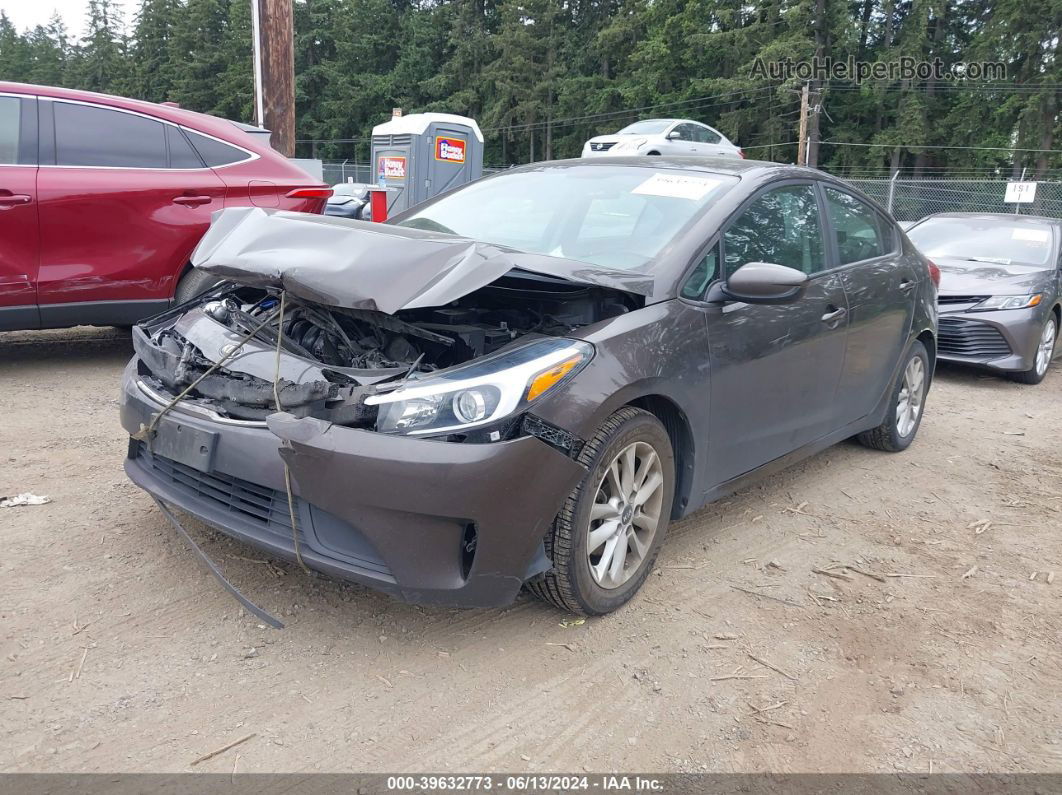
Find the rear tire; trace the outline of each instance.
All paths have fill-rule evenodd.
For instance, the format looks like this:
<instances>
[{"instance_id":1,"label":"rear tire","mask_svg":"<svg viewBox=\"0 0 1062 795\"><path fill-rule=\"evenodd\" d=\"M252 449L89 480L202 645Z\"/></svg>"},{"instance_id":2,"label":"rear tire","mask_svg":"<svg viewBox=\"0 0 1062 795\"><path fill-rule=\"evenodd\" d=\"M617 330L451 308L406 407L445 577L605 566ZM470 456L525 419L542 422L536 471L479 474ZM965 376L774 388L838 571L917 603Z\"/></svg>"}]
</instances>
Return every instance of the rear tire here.
<instances>
[{"instance_id":1,"label":"rear tire","mask_svg":"<svg viewBox=\"0 0 1062 795\"><path fill-rule=\"evenodd\" d=\"M181 279L175 291L175 304L184 304L210 288L221 281L218 277L192 267Z\"/></svg>"},{"instance_id":2,"label":"rear tire","mask_svg":"<svg viewBox=\"0 0 1062 795\"><path fill-rule=\"evenodd\" d=\"M584 446L577 460L587 468L587 474L571 493L545 537L545 550L554 568L526 584L531 592L560 609L582 615L603 615L616 610L632 598L649 575L664 538L671 511L675 487L674 460L669 436L660 421L649 412L626 406L610 416Z\"/></svg>"},{"instance_id":3,"label":"rear tire","mask_svg":"<svg viewBox=\"0 0 1062 795\"><path fill-rule=\"evenodd\" d=\"M924 344L919 340L915 340L909 349L898 379L891 392L886 417L881 425L857 435L857 440L866 447L889 452L898 452L906 449L915 438L924 412L924 406L930 380L929 357Z\"/></svg>"},{"instance_id":4,"label":"rear tire","mask_svg":"<svg viewBox=\"0 0 1062 795\"><path fill-rule=\"evenodd\" d=\"M1008 377L1017 382L1032 385L1041 384L1047 373L1053 356L1058 335L1058 320L1052 311L1045 322L1034 358L1033 366L1029 370L1009 373Z\"/></svg>"}]
</instances>

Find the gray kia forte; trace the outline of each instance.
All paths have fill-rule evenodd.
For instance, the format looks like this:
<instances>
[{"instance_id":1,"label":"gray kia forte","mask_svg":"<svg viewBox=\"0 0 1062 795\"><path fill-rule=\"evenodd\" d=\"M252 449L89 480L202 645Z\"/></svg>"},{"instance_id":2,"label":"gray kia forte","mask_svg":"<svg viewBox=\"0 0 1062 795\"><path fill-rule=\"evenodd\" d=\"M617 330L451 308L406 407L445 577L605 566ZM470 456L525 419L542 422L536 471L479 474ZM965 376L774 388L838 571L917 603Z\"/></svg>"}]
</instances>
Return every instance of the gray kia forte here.
<instances>
[{"instance_id":1,"label":"gray kia forte","mask_svg":"<svg viewBox=\"0 0 1062 795\"><path fill-rule=\"evenodd\" d=\"M221 282L199 298L142 323L133 332L136 354L124 374L121 417L131 437L125 469L177 526L173 507L273 555L413 601L470 606L505 605L524 587L564 610L602 615L626 603L646 580L670 522L748 483L852 436L876 450L903 451L917 434L936 357L936 271L878 206L850 186L817 171L735 159L672 159L656 157L550 162L512 169L424 203L382 224L253 208L221 210L192 259Z\"/></svg>"},{"instance_id":2,"label":"gray kia forte","mask_svg":"<svg viewBox=\"0 0 1062 795\"><path fill-rule=\"evenodd\" d=\"M1009 214L947 213L930 216L908 229L909 238L942 272L939 298L940 313L938 350L940 358L995 370L1024 383L1037 384L1042 381L1055 354L1062 312L1062 220Z\"/></svg>"}]
</instances>

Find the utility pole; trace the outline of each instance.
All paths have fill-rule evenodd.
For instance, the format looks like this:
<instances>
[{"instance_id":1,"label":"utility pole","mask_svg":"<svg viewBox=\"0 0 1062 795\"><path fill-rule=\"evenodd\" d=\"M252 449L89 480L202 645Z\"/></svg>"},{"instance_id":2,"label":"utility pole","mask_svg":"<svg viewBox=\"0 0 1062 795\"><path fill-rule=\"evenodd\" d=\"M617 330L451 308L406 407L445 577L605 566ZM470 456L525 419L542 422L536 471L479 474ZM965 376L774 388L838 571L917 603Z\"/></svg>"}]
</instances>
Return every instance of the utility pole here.
<instances>
[{"instance_id":1,"label":"utility pole","mask_svg":"<svg viewBox=\"0 0 1062 795\"><path fill-rule=\"evenodd\" d=\"M256 123L271 130L271 146L286 157L294 156L295 143L293 16L292 0L251 0L252 12Z\"/></svg>"},{"instance_id":2,"label":"utility pole","mask_svg":"<svg viewBox=\"0 0 1062 795\"><path fill-rule=\"evenodd\" d=\"M809 96L809 87L806 82L801 91L801 100L799 120L798 142L797 165L802 166L806 164L806 150Z\"/></svg>"}]
</instances>

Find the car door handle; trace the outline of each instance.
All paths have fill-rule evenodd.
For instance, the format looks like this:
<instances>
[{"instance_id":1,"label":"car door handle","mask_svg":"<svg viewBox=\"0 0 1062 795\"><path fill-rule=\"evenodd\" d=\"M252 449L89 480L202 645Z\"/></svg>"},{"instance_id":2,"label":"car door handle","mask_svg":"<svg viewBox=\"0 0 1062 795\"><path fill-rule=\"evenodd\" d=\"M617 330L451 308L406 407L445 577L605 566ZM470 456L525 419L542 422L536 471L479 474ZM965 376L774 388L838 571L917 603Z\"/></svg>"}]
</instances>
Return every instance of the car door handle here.
<instances>
[{"instance_id":1,"label":"car door handle","mask_svg":"<svg viewBox=\"0 0 1062 795\"><path fill-rule=\"evenodd\" d=\"M27 204L32 201L32 196L25 194L10 194L6 195L0 195L0 206L6 207Z\"/></svg>"},{"instance_id":2,"label":"car door handle","mask_svg":"<svg viewBox=\"0 0 1062 795\"><path fill-rule=\"evenodd\" d=\"M821 317L821 321L832 327L836 327L848 314L847 309L843 308L839 308L828 312Z\"/></svg>"},{"instance_id":3,"label":"car door handle","mask_svg":"<svg viewBox=\"0 0 1062 795\"><path fill-rule=\"evenodd\" d=\"M905 293L909 293L916 287L916 282L911 280L904 280L900 282L899 287L900 290Z\"/></svg>"},{"instance_id":4,"label":"car door handle","mask_svg":"<svg viewBox=\"0 0 1062 795\"><path fill-rule=\"evenodd\" d=\"M183 195L172 198L172 202L180 205L192 207L210 203L213 199L209 196L201 195Z\"/></svg>"}]
</instances>

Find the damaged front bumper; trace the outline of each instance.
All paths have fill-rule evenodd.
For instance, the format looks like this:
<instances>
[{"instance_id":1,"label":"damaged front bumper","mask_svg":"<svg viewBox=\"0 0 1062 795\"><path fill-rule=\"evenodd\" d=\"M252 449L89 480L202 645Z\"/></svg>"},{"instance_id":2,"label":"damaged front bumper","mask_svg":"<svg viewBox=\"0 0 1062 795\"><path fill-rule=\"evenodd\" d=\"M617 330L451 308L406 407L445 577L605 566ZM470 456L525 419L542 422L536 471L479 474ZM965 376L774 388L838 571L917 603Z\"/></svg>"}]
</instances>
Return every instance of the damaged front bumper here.
<instances>
[{"instance_id":1,"label":"damaged front bumper","mask_svg":"<svg viewBox=\"0 0 1062 795\"><path fill-rule=\"evenodd\" d=\"M412 602L484 607L510 604L525 581L550 567L543 550L543 537L567 496L586 472L574 459L532 436L485 444L449 442L388 435L334 425L318 419L275 414L266 423L226 419L179 405L159 422L152 443L132 440L124 468L136 485L230 536L287 559L295 559L295 532L304 563L324 573L363 584ZM135 358L123 374L121 422L130 435L147 425L164 404L139 379ZM284 480L284 460L289 464L295 498L297 529L292 529Z\"/></svg>"}]
</instances>

